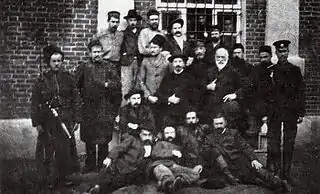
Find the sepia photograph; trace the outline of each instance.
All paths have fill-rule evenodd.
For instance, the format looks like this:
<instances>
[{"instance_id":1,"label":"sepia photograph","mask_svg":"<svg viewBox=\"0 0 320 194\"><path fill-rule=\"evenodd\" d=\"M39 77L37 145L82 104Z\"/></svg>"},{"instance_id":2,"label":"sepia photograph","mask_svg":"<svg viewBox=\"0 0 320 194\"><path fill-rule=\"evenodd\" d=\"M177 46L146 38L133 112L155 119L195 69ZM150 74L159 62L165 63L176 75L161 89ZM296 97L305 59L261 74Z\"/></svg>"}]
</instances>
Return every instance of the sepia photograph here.
<instances>
[{"instance_id":1,"label":"sepia photograph","mask_svg":"<svg viewBox=\"0 0 320 194\"><path fill-rule=\"evenodd\" d=\"M320 0L100 0L2 0L0 6L0 194L221 194L320 194Z\"/></svg>"}]
</instances>

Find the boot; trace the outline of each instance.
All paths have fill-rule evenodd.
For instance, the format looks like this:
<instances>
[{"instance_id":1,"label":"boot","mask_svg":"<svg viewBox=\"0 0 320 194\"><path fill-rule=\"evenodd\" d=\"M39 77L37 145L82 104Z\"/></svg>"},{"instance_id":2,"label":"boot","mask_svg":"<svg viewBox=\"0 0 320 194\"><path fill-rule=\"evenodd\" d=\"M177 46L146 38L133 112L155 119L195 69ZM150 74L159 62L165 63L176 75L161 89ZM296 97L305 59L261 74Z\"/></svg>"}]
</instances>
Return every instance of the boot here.
<instances>
[{"instance_id":1,"label":"boot","mask_svg":"<svg viewBox=\"0 0 320 194\"><path fill-rule=\"evenodd\" d=\"M227 178L227 179L230 183L230 184L234 185L240 182L240 180L232 175L228 168L228 164L227 163L223 157L224 156L220 155L216 158L216 161L218 165L222 171L223 173Z\"/></svg>"},{"instance_id":2,"label":"boot","mask_svg":"<svg viewBox=\"0 0 320 194\"><path fill-rule=\"evenodd\" d=\"M187 183L184 179L183 177L179 176L177 176L174 181L173 185L174 191L177 191L183 188L187 185Z\"/></svg>"},{"instance_id":3,"label":"boot","mask_svg":"<svg viewBox=\"0 0 320 194\"><path fill-rule=\"evenodd\" d=\"M266 169L262 169L257 170L257 174L258 178L259 178L263 181L267 183L272 188L277 190L280 189L284 192L288 192L291 191L291 187L286 180L283 180L277 176L274 176L270 171L269 173Z\"/></svg>"}]
</instances>

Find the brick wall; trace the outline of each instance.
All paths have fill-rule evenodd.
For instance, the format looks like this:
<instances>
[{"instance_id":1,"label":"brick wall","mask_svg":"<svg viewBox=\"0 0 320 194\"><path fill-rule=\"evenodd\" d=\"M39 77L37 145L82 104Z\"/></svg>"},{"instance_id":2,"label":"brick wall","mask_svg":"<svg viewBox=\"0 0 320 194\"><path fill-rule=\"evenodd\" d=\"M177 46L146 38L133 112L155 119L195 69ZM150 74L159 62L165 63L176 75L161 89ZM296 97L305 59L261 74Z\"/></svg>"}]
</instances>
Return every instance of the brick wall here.
<instances>
[{"instance_id":1,"label":"brick wall","mask_svg":"<svg viewBox=\"0 0 320 194\"><path fill-rule=\"evenodd\" d=\"M0 32L0 63L1 67L0 72L0 118L6 118L29 117L30 98L33 82L39 73L38 68L40 60L39 57L39 47L35 42L35 34L44 34L45 38L48 43L54 43L61 47L65 53L65 67L69 70L73 68L77 64L79 60L85 60L86 56L86 46L88 41L96 31L97 21L97 1L93 0L66 0L62 1L56 0L30 1L16 0L3 0L0 6L1 15Z\"/></svg>"},{"instance_id":2,"label":"brick wall","mask_svg":"<svg viewBox=\"0 0 320 194\"><path fill-rule=\"evenodd\" d=\"M307 114L312 115L320 115L320 52L320 1L312 0L300 0L300 25L299 48L299 55L306 59L306 68L305 79L307 87L306 92L306 102Z\"/></svg>"},{"instance_id":3,"label":"brick wall","mask_svg":"<svg viewBox=\"0 0 320 194\"><path fill-rule=\"evenodd\" d=\"M264 0L246 0L246 38L245 42L246 46L246 57L248 61L252 64L257 64L259 61L258 51L260 46L265 44L265 37L266 15L266 1Z\"/></svg>"}]
</instances>

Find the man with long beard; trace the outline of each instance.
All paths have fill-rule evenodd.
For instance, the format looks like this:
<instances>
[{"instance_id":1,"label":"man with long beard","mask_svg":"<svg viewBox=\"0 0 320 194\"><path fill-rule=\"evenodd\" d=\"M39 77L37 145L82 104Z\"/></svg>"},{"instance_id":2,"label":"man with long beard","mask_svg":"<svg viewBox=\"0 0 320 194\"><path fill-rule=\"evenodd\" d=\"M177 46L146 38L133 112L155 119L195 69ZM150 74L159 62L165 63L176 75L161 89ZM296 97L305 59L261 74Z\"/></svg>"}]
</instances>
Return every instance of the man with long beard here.
<instances>
[{"instance_id":1,"label":"man with long beard","mask_svg":"<svg viewBox=\"0 0 320 194\"><path fill-rule=\"evenodd\" d=\"M158 34L164 36L162 32L158 29L159 25L159 17L160 13L156 10L154 9L152 9L148 11L147 16L149 24L149 27L145 28L142 30L141 30L138 41L138 46L140 54L141 54L144 56L150 56L151 54L150 42L154 37L154 36Z\"/></svg>"},{"instance_id":2,"label":"man with long beard","mask_svg":"<svg viewBox=\"0 0 320 194\"><path fill-rule=\"evenodd\" d=\"M120 114L119 112L120 120L120 124L119 124L121 133L124 137L129 134L134 133L141 125L146 126L150 129L155 130L155 121L154 116L151 110L147 105L142 104L141 105L144 94L142 90L132 89L125 96L125 98L128 102L128 104L120 108Z\"/></svg>"}]
</instances>

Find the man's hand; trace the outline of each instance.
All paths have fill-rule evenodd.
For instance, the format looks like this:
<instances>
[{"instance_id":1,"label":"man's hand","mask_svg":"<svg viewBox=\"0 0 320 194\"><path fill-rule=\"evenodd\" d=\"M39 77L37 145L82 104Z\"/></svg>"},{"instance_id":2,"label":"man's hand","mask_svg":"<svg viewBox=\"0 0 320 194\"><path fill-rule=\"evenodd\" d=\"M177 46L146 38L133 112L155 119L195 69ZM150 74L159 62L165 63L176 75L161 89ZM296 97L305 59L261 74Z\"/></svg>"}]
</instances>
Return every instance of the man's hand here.
<instances>
[{"instance_id":1,"label":"man's hand","mask_svg":"<svg viewBox=\"0 0 320 194\"><path fill-rule=\"evenodd\" d=\"M297 120L297 122L298 124L302 122L303 121L303 117L299 116Z\"/></svg>"},{"instance_id":2,"label":"man's hand","mask_svg":"<svg viewBox=\"0 0 320 194\"><path fill-rule=\"evenodd\" d=\"M44 131L41 125L37 125L39 126L36 126L36 128L38 132L38 134L40 134L44 132Z\"/></svg>"},{"instance_id":3,"label":"man's hand","mask_svg":"<svg viewBox=\"0 0 320 194\"><path fill-rule=\"evenodd\" d=\"M223 97L223 101L225 102L235 100L237 97L238 96L234 93L230 94L229 94Z\"/></svg>"},{"instance_id":4,"label":"man's hand","mask_svg":"<svg viewBox=\"0 0 320 194\"><path fill-rule=\"evenodd\" d=\"M58 116L58 111L57 113L56 109L52 108L51 109L52 114L56 117Z\"/></svg>"},{"instance_id":5,"label":"man's hand","mask_svg":"<svg viewBox=\"0 0 320 194\"><path fill-rule=\"evenodd\" d=\"M157 102L158 101L158 97L154 96L150 96L152 95L148 96L148 98L147 98L149 102L153 104Z\"/></svg>"},{"instance_id":6,"label":"man's hand","mask_svg":"<svg viewBox=\"0 0 320 194\"><path fill-rule=\"evenodd\" d=\"M80 127L80 123L75 123L75 124L73 128L73 132L77 131ZM72 135L72 134L71 133L71 135Z\"/></svg>"},{"instance_id":7,"label":"man's hand","mask_svg":"<svg viewBox=\"0 0 320 194\"><path fill-rule=\"evenodd\" d=\"M172 150L172 154L177 157L180 158L182 157L182 153L178 150Z\"/></svg>"},{"instance_id":8,"label":"man's hand","mask_svg":"<svg viewBox=\"0 0 320 194\"><path fill-rule=\"evenodd\" d=\"M206 88L209 90L214 91L216 87L216 80L218 79L216 79L213 81L209 84L208 84Z\"/></svg>"},{"instance_id":9,"label":"man's hand","mask_svg":"<svg viewBox=\"0 0 320 194\"><path fill-rule=\"evenodd\" d=\"M111 164L111 159L107 157L103 162L103 163L106 167L107 169Z\"/></svg>"},{"instance_id":10,"label":"man's hand","mask_svg":"<svg viewBox=\"0 0 320 194\"><path fill-rule=\"evenodd\" d=\"M174 93L173 95L168 98L168 103L171 104L169 103L178 104L180 102L180 98L176 97Z\"/></svg>"},{"instance_id":11,"label":"man's hand","mask_svg":"<svg viewBox=\"0 0 320 194\"><path fill-rule=\"evenodd\" d=\"M193 57L188 57L188 59L186 63L186 67L190 66L192 63L194 59Z\"/></svg>"},{"instance_id":12,"label":"man's hand","mask_svg":"<svg viewBox=\"0 0 320 194\"><path fill-rule=\"evenodd\" d=\"M128 127L135 130L138 128L138 124L128 123Z\"/></svg>"},{"instance_id":13,"label":"man's hand","mask_svg":"<svg viewBox=\"0 0 320 194\"><path fill-rule=\"evenodd\" d=\"M118 114L115 118L115 122L118 123L120 122L120 116Z\"/></svg>"},{"instance_id":14,"label":"man's hand","mask_svg":"<svg viewBox=\"0 0 320 194\"><path fill-rule=\"evenodd\" d=\"M257 170L261 169L263 165L258 161L257 160L253 160L251 163L251 166Z\"/></svg>"},{"instance_id":15,"label":"man's hand","mask_svg":"<svg viewBox=\"0 0 320 194\"><path fill-rule=\"evenodd\" d=\"M108 88L106 87L108 87L108 82L105 82L104 87Z\"/></svg>"}]
</instances>

